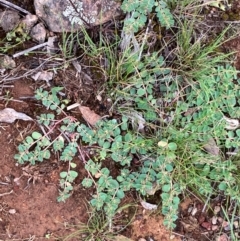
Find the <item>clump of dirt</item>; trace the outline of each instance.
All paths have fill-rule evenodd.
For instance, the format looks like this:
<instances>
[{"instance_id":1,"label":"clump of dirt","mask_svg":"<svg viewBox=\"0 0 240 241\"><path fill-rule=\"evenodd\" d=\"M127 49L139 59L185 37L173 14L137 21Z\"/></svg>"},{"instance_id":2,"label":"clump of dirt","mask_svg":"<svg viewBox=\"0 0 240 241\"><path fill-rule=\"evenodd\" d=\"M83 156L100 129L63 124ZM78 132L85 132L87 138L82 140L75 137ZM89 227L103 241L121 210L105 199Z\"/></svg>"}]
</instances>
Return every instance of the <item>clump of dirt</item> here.
<instances>
[{"instance_id":1,"label":"clump of dirt","mask_svg":"<svg viewBox=\"0 0 240 241\"><path fill-rule=\"evenodd\" d=\"M225 48L229 51L231 51L235 52L235 57L234 64L237 70L240 70L240 37L237 37L233 39L228 41L227 42L223 44L224 49Z\"/></svg>"},{"instance_id":2,"label":"clump of dirt","mask_svg":"<svg viewBox=\"0 0 240 241\"><path fill-rule=\"evenodd\" d=\"M134 240L138 240L141 238L143 238L147 240L153 240L157 241L159 240L164 241L168 241L170 240L175 241L179 241L181 240L180 236L179 236L172 234L168 231L166 229L163 224L164 217L160 215L153 214L147 213L145 209L142 213L143 214L138 214L136 220L132 223L131 228L131 238Z\"/></svg>"}]
</instances>

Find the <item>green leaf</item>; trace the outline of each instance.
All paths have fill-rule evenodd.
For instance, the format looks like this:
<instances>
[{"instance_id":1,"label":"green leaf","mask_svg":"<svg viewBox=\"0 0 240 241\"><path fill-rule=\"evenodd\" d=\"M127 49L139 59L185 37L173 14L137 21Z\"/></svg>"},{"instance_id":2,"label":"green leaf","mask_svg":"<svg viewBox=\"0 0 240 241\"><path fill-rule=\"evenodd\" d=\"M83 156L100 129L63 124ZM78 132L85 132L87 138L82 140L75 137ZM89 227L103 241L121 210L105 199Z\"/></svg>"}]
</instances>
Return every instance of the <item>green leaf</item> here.
<instances>
[{"instance_id":1,"label":"green leaf","mask_svg":"<svg viewBox=\"0 0 240 241\"><path fill-rule=\"evenodd\" d=\"M157 16L161 24L161 26L166 27L168 29L174 25L174 19L172 14L171 14L169 9L165 1L161 0L163 1L156 1L156 5L155 10L157 14Z\"/></svg>"},{"instance_id":2,"label":"green leaf","mask_svg":"<svg viewBox=\"0 0 240 241\"><path fill-rule=\"evenodd\" d=\"M162 191L167 193L168 192L171 190L171 185L170 184L166 184L162 186Z\"/></svg>"},{"instance_id":3,"label":"green leaf","mask_svg":"<svg viewBox=\"0 0 240 241\"><path fill-rule=\"evenodd\" d=\"M78 173L76 171L72 170L70 170L69 173L70 176L75 179L78 175Z\"/></svg>"},{"instance_id":4,"label":"green leaf","mask_svg":"<svg viewBox=\"0 0 240 241\"><path fill-rule=\"evenodd\" d=\"M128 123L127 122L123 122L121 125L121 129L124 131L128 129Z\"/></svg>"},{"instance_id":5,"label":"green leaf","mask_svg":"<svg viewBox=\"0 0 240 241\"><path fill-rule=\"evenodd\" d=\"M106 149L110 148L111 145L110 142L107 142L105 141L102 147Z\"/></svg>"},{"instance_id":6,"label":"green leaf","mask_svg":"<svg viewBox=\"0 0 240 241\"><path fill-rule=\"evenodd\" d=\"M167 164L165 167L168 172L172 172L173 170L173 166L171 164Z\"/></svg>"},{"instance_id":7,"label":"green leaf","mask_svg":"<svg viewBox=\"0 0 240 241\"><path fill-rule=\"evenodd\" d=\"M118 182L123 182L124 180L125 179L121 176L118 176L117 178Z\"/></svg>"},{"instance_id":8,"label":"green leaf","mask_svg":"<svg viewBox=\"0 0 240 241\"><path fill-rule=\"evenodd\" d=\"M90 188L92 186L93 182L93 180L89 178L84 178L82 182L82 185L86 188Z\"/></svg>"},{"instance_id":9,"label":"green leaf","mask_svg":"<svg viewBox=\"0 0 240 241\"><path fill-rule=\"evenodd\" d=\"M41 140L41 144L44 146L48 146L51 145L51 144L49 140L50 139L46 139L48 138L44 136Z\"/></svg>"},{"instance_id":10,"label":"green leaf","mask_svg":"<svg viewBox=\"0 0 240 241\"><path fill-rule=\"evenodd\" d=\"M221 182L218 187L220 189L218 190L225 191L227 187L227 184L224 182Z\"/></svg>"},{"instance_id":11,"label":"green leaf","mask_svg":"<svg viewBox=\"0 0 240 241\"><path fill-rule=\"evenodd\" d=\"M173 203L177 205L180 203L180 198L178 197L174 197L173 199Z\"/></svg>"},{"instance_id":12,"label":"green leaf","mask_svg":"<svg viewBox=\"0 0 240 241\"><path fill-rule=\"evenodd\" d=\"M32 138L36 140L42 137L42 134L38 132L33 132L32 134Z\"/></svg>"},{"instance_id":13,"label":"green leaf","mask_svg":"<svg viewBox=\"0 0 240 241\"><path fill-rule=\"evenodd\" d=\"M63 149L64 145L64 138L61 136L59 136L55 141L53 144L53 147L54 151L61 151Z\"/></svg>"},{"instance_id":14,"label":"green leaf","mask_svg":"<svg viewBox=\"0 0 240 241\"><path fill-rule=\"evenodd\" d=\"M49 159L51 155L49 150L44 150L43 153L43 158L45 159Z\"/></svg>"},{"instance_id":15,"label":"green leaf","mask_svg":"<svg viewBox=\"0 0 240 241\"><path fill-rule=\"evenodd\" d=\"M162 193L161 196L162 200L165 201L169 201L170 195L169 193Z\"/></svg>"},{"instance_id":16,"label":"green leaf","mask_svg":"<svg viewBox=\"0 0 240 241\"><path fill-rule=\"evenodd\" d=\"M35 141L31 138L33 137L28 136L26 138L26 142L29 144L31 144Z\"/></svg>"},{"instance_id":17,"label":"green leaf","mask_svg":"<svg viewBox=\"0 0 240 241\"><path fill-rule=\"evenodd\" d=\"M64 171L60 173L60 177L62 178L66 178L68 174L68 173Z\"/></svg>"},{"instance_id":18,"label":"green leaf","mask_svg":"<svg viewBox=\"0 0 240 241\"><path fill-rule=\"evenodd\" d=\"M72 168L76 168L77 164L72 162L71 161L70 165Z\"/></svg>"},{"instance_id":19,"label":"green leaf","mask_svg":"<svg viewBox=\"0 0 240 241\"><path fill-rule=\"evenodd\" d=\"M171 143L168 143L168 149L172 151L178 150L177 149L177 144L173 142L169 142Z\"/></svg>"},{"instance_id":20,"label":"green leaf","mask_svg":"<svg viewBox=\"0 0 240 241\"><path fill-rule=\"evenodd\" d=\"M113 180L109 180L108 183L109 185L108 186L112 188L117 189L119 186L119 184L116 180L112 179Z\"/></svg>"},{"instance_id":21,"label":"green leaf","mask_svg":"<svg viewBox=\"0 0 240 241\"><path fill-rule=\"evenodd\" d=\"M99 153L100 155L100 159L103 160L106 158L107 154L106 150L102 149Z\"/></svg>"},{"instance_id":22,"label":"green leaf","mask_svg":"<svg viewBox=\"0 0 240 241\"><path fill-rule=\"evenodd\" d=\"M110 173L110 170L107 168L102 168L101 170L101 174L107 177Z\"/></svg>"},{"instance_id":23,"label":"green leaf","mask_svg":"<svg viewBox=\"0 0 240 241\"><path fill-rule=\"evenodd\" d=\"M99 193L99 198L103 201L105 201L107 198L108 197L106 193Z\"/></svg>"},{"instance_id":24,"label":"green leaf","mask_svg":"<svg viewBox=\"0 0 240 241\"><path fill-rule=\"evenodd\" d=\"M124 140L127 142L133 141L131 140L133 139L131 134L129 132L124 136Z\"/></svg>"},{"instance_id":25,"label":"green leaf","mask_svg":"<svg viewBox=\"0 0 240 241\"><path fill-rule=\"evenodd\" d=\"M115 137L119 136L121 132L121 129L118 127L116 127L113 132ZM122 139L122 136L121 137Z\"/></svg>"},{"instance_id":26,"label":"green leaf","mask_svg":"<svg viewBox=\"0 0 240 241\"><path fill-rule=\"evenodd\" d=\"M48 115L47 113L47 118L51 120L53 120L55 117L55 115L50 113Z\"/></svg>"},{"instance_id":27,"label":"green leaf","mask_svg":"<svg viewBox=\"0 0 240 241\"><path fill-rule=\"evenodd\" d=\"M123 191L122 190L118 190L116 196L117 194L117 197L121 199L124 198L125 195Z\"/></svg>"},{"instance_id":28,"label":"green leaf","mask_svg":"<svg viewBox=\"0 0 240 241\"><path fill-rule=\"evenodd\" d=\"M139 88L137 91L137 95L140 97L146 94L146 92L144 88Z\"/></svg>"}]
</instances>

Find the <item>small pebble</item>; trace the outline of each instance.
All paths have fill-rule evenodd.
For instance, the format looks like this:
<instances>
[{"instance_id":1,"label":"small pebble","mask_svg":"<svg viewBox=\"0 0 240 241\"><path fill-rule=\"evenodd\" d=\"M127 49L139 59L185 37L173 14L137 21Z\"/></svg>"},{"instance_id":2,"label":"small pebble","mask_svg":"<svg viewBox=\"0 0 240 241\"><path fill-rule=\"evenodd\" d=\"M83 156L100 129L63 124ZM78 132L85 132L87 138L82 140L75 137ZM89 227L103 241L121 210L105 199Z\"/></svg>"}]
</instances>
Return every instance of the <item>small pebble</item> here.
<instances>
[{"instance_id":1,"label":"small pebble","mask_svg":"<svg viewBox=\"0 0 240 241\"><path fill-rule=\"evenodd\" d=\"M240 236L238 232L235 232L234 234L236 238L239 238Z\"/></svg>"},{"instance_id":2,"label":"small pebble","mask_svg":"<svg viewBox=\"0 0 240 241\"><path fill-rule=\"evenodd\" d=\"M225 234L223 234L219 236L216 238L216 241L228 241L229 239L227 235Z\"/></svg>"},{"instance_id":3,"label":"small pebble","mask_svg":"<svg viewBox=\"0 0 240 241\"><path fill-rule=\"evenodd\" d=\"M212 231L216 231L217 230L219 226L217 225L212 225Z\"/></svg>"},{"instance_id":4,"label":"small pebble","mask_svg":"<svg viewBox=\"0 0 240 241\"><path fill-rule=\"evenodd\" d=\"M212 224L215 225L216 225L217 221L217 217L215 216L213 216L212 219Z\"/></svg>"},{"instance_id":5,"label":"small pebble","mask_svg":"<svg viewBox=\"0 0 240 241\"><path fill-rule=\"evenodd\" d=\"M221 208L220 206L215 206L214 209L214 214L216 215L220 212Z\"/></svg>"},{"instance_id":6,"label":"small pebble","mask_svg":"<svg viewBox=\"0 0 240 241\"><path fill-rule=\"evenodd\" d=\"M223 218L219 217L218 218L218 222L221 223L223 222Z\"/></svg>"},{"instance_id":7,"label":"small pebble","mask_svg":"<svg viewBox=\"0 0 240 241\"><path fill-rule=\"evenodd\" d=\"M226 231L230 231L231 230L231 226L229 225L228 225L224 227L225 232Z\"/></svg>"},{"instance_id":8,"label":"small pebble","mask_svg":"<svg viewBox=\"0 0 240 241\"><path fill-rule=\"evenodd\" d=\"M239 222L238 221L234 221L233 224L235 229L237 229L239 226Z\"/></svg>"},{"instance_id":9,"label":"small pebble","mask_svg":"<svg viewBox=\"0 0 240 241\"><path fill-rule=\"evenodd\" d=\"M201 226L206 229L210 231L212 227L212 224L208 222L205 222L201 223Z\"/></svg>"},{"instance_id":10,"label":"small pebble","mask_svg":"<svg viewBox=\"0 0 240 241\"><path fill-rule=\"evenodd\" d=\"M11 214L15 214L16 212L16 210L14 209L9 209L8 213L9 212Z\"/></svg>"},{"instance_id":11,"label":"small pebble","mask_svg":"<svg viewBox=\"0 0 240 241\"><path fill-rule=\"evenodd\" d=\"M101 95L97 95L96 98L100 103L102 100L102 99Z\"/></svg>"},{"instance_id":12,"label":"small pebble","mask_svg":"<svg viewBox=\"0 0 240 241\"><path fill-rule=\"evenodd\" d=\"M194 216L195 216L196 212L197 213L198 210L195 206L192 210L191 215Z\"/></svg>"},{"instance_id":13,"label":"small pebble","mask_svg":"<svg viewBox=\"0 0 240 241\"><path fill-rule=\"evenodd\" d=\"M149 236L147 241L156 241L152 238L150 237Z\"/></svg>"},{"instance_id":14,"label":"small pebble","mask_svg":"<svg viewBox=\"0 0 240 241\"><path fill-rule=\"evenodd\" d=\"M188 213L191 213L193 209L193 206L190 206L188 209Z\"/></svg>"}]
</instances>

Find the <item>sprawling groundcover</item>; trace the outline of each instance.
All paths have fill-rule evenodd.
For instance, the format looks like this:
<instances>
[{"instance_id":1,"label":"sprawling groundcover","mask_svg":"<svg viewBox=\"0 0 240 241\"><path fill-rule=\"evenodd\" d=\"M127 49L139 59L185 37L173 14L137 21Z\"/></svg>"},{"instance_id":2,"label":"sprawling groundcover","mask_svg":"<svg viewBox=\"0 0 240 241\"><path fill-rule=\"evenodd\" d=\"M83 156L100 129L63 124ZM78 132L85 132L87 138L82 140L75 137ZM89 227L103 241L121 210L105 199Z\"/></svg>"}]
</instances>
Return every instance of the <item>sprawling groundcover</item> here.
<instances>
[{"instance_id":1,"label":"sprawling groundcover","mask_svg":"<svg viewBox=\"0 0 240 241\"><path fill-rule=\"evenodd\" d=\"M165 226L171 231L178 230L182 236L189 231L182 219L180 205L188 196L196 198L202 205L197 211L199 216L194 219L201 229L207 230L205 236L215 241L226 235L233 240L238 240L238 227L233 225L237 220L239 205L239 190L240 102L240 80L233 61L235 53L227 49L228 43L238 34L238 27L222 18L231 14L236 3L222 3L218 1L185 1L124 0L121 7L127 17L110 27L100 27L98 36L90 29L83 29L79 32L63 34L60 46L61 54L68 63L72 58L74 53L80 56L79 64L88 68L87 80L91 79L90 84L98 83L94 101L90 102L74 94L63 80L50 87L35 87L35 97L42 109L35 115L37 126L27 133L19 144L14 158L18 164L24 165L29 164L34 166L52 159L57 159L58 165L62 165L59 178L59 193L56 199L60 202L73 198L78 185L92 193L86 198L93 213L89 220L96 214L96 222L81 226L80 231L66 237L65 241L78 235L86 240L113 240L116 215L130 206L128 199L130 194L146 209L163 214ZM222 211L222 222L212 223L212 216L217 217L218 212L214 212L214 206L220 206ZM73 103L78 109L74 112L69 110ZM222 226L223 220L227 223L228 229ZM79 170L79 161L83 167L84 172ZM213 20L221 22L218 26Z\"/></svg>"}]
</instances>

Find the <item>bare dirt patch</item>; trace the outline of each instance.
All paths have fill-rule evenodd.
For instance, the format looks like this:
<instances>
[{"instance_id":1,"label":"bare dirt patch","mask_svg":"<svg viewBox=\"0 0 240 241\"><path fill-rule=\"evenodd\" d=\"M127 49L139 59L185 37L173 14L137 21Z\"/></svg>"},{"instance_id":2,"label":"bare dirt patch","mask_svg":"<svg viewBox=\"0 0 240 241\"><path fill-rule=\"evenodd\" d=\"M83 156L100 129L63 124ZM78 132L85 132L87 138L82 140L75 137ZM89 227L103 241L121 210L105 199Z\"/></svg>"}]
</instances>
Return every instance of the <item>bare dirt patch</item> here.
<instances>
[{"instance_id":1,"label":"bare dirt patch","mask_svg":"<svg viewBox=\"0 0 240 241\"><path fill-rule=\"evenodd\" d=\"M52 160L41 163L36 166L17 166L13 155L17 152L16 147L23 138L37 126L34 122L17 121L13 124L7 124L1 123L1 130L0 146L2 155L0 157L1 168L0 171L0 188L1 192L0 225L1 230L0 234L0 238L4 240L13 240L17 238L24 238L35 237L35 240L46 240L47 234L51 234L53 236L60 235L62 229L66 234L65 224L75 224L80 221L86 221L86 211L85 200L86 196L83 190L82 195L76 195L65 203L58 203L56 199L58 195L58 185L59 173L65 166L60 166L56 160ZM31 116L35 116L33 110L37 103L32 103L27 100L22 102L20 97L33 96L33 90L31 89L29 81L20 80L15 82L14 87L11 92L12 99L8 103L1 101L1 109L7 106L26 113ZM79 161L79 168L82 169L81 163ZM12 214L10 210L15 210Z\"/></svg>"},{"instance_id":2,"label":"bare dirt patch","mask_svg":"<svg viewBox=\"0 0 240 241\"><path fill-rule=\"evenodd\" d=\"M168 240L177 241L181 240L179 236L176 236L170 233L166 229L163 224L163 220L164 218L160 215L156 215L154 214L152 215L143 211L143 214L133 222L131 226L132 232L131 238L134 240L139 240L140 238L144 238L150 240L151 237L153 240L170 241Z\"/></svg>"}]
</instances>

